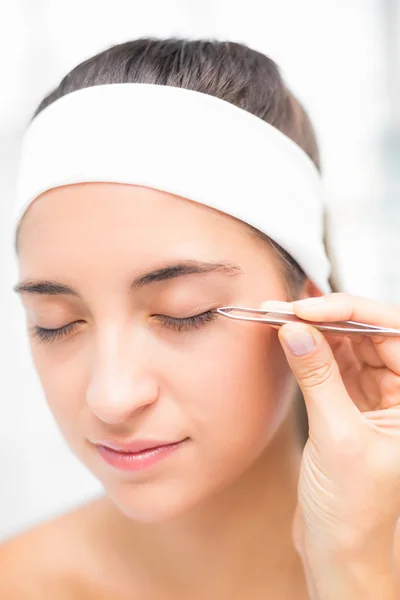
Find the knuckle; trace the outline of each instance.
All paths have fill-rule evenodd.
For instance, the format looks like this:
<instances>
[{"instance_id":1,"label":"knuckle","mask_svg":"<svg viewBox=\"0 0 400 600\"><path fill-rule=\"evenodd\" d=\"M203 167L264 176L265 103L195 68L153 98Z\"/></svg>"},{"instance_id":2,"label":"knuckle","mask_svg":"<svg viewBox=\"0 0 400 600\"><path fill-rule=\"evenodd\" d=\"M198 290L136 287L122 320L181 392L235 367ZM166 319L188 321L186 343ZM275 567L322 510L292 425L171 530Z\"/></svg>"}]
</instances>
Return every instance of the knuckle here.
<instances>
[{"instance_id":1,"label":"knuckle","mask_svg":"<svg viewBox=\"0 0 400 600\"><path fill-rule=\"evenodd\" d=\"M333 364L327 361L319 361L308 365L308 366L304 371L302 375L302 382L304 386L310 388L314 387L319 386L335 379L337 375L336 370Z\"/></svg>"}]
</instances>

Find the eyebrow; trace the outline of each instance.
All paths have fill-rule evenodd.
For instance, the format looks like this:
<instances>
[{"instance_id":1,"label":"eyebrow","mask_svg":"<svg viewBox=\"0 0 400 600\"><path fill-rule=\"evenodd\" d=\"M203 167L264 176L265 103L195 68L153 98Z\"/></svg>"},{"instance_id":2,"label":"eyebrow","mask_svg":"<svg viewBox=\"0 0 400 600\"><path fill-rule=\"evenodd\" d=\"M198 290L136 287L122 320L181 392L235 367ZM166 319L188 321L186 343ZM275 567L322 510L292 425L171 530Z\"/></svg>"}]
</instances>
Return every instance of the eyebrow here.
<instances>
[{"instance_id":1,"label":"eyebrow","mask_svg":"<svg viewBox=\"0 0 400 600\"><path fill-rule=\"evenodd\" d=\"M157 282L169 280L188 275L197 274L221 273L226 275L233 276L243 273L242 269L237 265L225 262L219 263L214 263L198 261L186 261L168 265L143 275L134 280L130 286L132 291L139 289ZM81 298L79 292L71 287L56 281L48 280L43 280L25 279L12 288L14 292L21 293L55 296L60 295L66 295Z\"/></svg>"}]
</instances>

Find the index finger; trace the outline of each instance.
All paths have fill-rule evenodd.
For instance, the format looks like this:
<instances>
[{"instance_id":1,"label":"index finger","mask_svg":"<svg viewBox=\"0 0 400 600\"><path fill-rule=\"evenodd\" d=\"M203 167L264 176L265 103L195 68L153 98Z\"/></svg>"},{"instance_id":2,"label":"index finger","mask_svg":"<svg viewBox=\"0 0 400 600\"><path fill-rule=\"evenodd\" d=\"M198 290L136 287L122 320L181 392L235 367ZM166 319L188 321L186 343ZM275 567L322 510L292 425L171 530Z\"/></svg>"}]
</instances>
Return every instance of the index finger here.
<instances>
[{"instance_id":1,"label":"index finger","mask_svg":"<svg viewBox=\"0 0 400 600\"><path fill-rule=\"evenodd\" d=\"M323 295L315 298L307 298L302 300L294 301L292 305L294 312L300 317L305 319L330 321L347 320L354 321L377 326L400 329L400 305L374 300L341 292Z\"/></svg>"},{"instance_id":2,"label":"index finger","mask_svg":"<svg viewBox=\"0 0 400 600\"><path fill-rule=\"evenodd\" d=\"M349 320L377 326L400 329L400 306L340 292L329 294L316 298L310 298L292 303L293 311L300 317L308 320L327 321ZM400 376L400 338L388 337L382 336L374 336L370 338L374 345L379 356L387 367Z\"/></svg>"}]
</instances>

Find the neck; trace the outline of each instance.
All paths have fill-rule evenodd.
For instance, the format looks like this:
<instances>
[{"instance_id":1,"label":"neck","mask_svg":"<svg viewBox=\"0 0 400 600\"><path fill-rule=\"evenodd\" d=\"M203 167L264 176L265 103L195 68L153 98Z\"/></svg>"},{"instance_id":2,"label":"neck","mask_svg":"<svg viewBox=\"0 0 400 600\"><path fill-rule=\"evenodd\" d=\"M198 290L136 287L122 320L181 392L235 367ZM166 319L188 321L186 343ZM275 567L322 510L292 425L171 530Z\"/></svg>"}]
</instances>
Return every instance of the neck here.
<instances>
[{"instance_id":1,"label":"neck","mask_svg":"<svg viewBox=\"0 0 400 600\"><path fill-rule=\"evenodd\" d=\"M249 580L254 591L254 598L265 597L265 590L275 599L306 597L303 570L292 540L292 521L297 502L297 487L302 450L295 432L294 417L291 410L287 418L262 456L239 480L203 505L190 513L165 523L148 525L133 523L118 511L108 499L103 499L109 515L107 521L112 520L112 532L117 532L118 546L124 548L123 556L131 556L136 566L135 571L144 571L154 581L162 581L164 590L170 588L189 590L192 598L194 590L199 590L199 597L238 598L249 597Z\"/></svg>"}]
</instances>

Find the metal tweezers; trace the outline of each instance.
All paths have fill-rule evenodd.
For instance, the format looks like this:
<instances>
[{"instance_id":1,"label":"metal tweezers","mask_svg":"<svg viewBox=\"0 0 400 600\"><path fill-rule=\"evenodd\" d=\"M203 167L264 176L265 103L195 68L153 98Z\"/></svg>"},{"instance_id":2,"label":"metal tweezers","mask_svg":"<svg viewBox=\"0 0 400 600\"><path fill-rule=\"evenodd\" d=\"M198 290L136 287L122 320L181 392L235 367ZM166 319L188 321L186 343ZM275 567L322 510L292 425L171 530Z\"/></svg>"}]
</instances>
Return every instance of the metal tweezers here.
<instances>
[{"instance_id":1,"label":"metal tweezers","mask_svg":"<svg viewBox=\"0 0 400 600\"><path fill-rule=\"evenodd\" d=\"M249 321L253 321L267 324L280 326L287 323L293 322L306 323L310 324L320 331L330 332L338 334L348 335L354 334L372 336L376 335L388 337L393 337L400 336L400 330L351 321L322 322L318 322L303 320L292 312L288 311L257 309L231 306L217 308L216 312L229 318ZM249 317L231 314L232 311L239 312L254 313L266 316L260 317Z\"/></svg>"}]
</instances>

